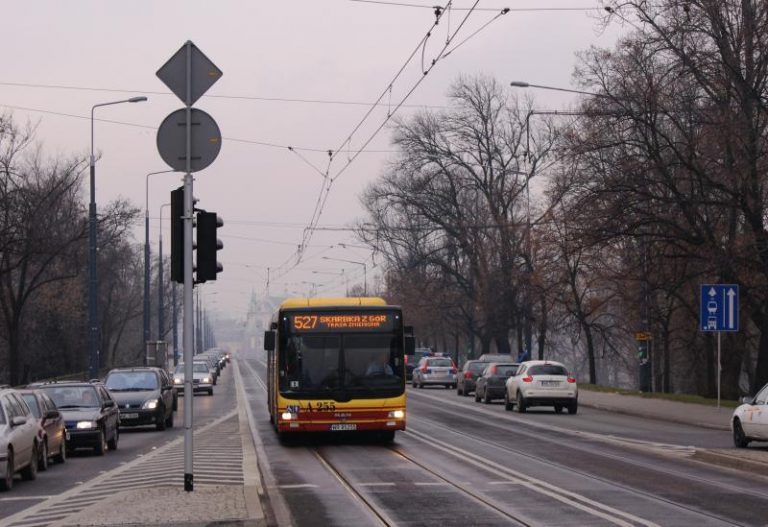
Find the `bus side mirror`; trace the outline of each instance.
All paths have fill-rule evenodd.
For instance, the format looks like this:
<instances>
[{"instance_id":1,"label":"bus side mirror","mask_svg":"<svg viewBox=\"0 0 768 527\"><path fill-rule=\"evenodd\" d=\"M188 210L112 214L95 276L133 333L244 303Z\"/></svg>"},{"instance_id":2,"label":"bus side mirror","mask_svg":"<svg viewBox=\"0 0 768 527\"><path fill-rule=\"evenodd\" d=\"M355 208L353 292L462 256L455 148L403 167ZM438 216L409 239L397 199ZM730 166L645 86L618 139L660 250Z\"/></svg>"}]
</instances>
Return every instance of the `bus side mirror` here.
<instances>
[{"instance_id":1,"label":"bus side mirror","mask_svg":"<svg viewBox=\"0 0 768 527\"><path fill-rule=\"evenodd\" d=\"M405 335L405 355L414 355L416 347L416 341L414 336L410 335Z\"/></svg>"},{"instance_id":2,"label":"bus side mirror","mask_svg":"<svg viewBox=\"0 0 768 527\"><path fill-rule=\"evenodd\" d=\"M264 351L274 351L275 347L275 331L264 331Z\"/></svg>"}]
</instances>

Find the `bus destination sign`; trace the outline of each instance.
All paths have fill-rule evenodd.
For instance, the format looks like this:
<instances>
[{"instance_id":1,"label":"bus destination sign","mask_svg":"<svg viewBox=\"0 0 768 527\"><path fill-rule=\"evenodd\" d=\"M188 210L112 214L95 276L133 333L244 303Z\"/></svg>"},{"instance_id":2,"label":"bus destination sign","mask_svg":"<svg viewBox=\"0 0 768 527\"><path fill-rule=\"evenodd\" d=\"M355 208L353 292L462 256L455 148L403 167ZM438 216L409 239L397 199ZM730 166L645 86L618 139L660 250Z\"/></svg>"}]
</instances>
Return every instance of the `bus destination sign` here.
<instances>
[{"instance_id":1,"label":"bus destination sign","mask_svg":"<svg viewBox=\"0 0 768 527\"><path fill-rule=\"evenodd\" d=\"M333 313L299 313L290 315L290 327L295 331L319 332L350 331L360 330L367 331L393 331L395 314L387 312L347 312L341 313L335 312Z\"/></svg>"}]
</instances>

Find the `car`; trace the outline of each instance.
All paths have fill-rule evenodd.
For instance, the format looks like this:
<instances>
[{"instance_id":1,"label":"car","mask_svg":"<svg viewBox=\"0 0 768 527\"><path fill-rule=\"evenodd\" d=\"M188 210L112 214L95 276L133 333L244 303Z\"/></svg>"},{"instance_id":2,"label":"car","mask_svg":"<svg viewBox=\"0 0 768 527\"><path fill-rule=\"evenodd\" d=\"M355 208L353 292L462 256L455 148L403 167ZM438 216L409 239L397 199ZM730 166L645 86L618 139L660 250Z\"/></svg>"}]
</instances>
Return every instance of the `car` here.
<instances>
[{"instance_id":1,"label":"car","mask_svg":"<svg viewBox=\"0 0 768 527\"><path fill-rule=\"evenodd\" d=\"M196 362L203 362L207 364L209 370L213 385L216 385L220 371L220 368L217 360L209 356L200 354L194 356L193 360Z\"/></svg>"},{"instance_id":2,"label":"car","mask_svg":"<svg viewBox=\"0 0 768 527\"><path fill-rule=\"evenodd\" d=\"M461 371L457 374L457 382L456 387L457 391L457 395L462 395L466 396L475 391L476 384L476 380L487 366L488 362L477 360L469 360L464 363Z\"/></svg>"},{"instance_id":3,"label":"car","mask_svg":"<svg viewBox=\"0 0 768 527\"><path fill-rule=\"evenodd\" d=\"M518 412L523 413L529 408L535 406L553 406L556 413L562 412L563 408L567 408L569 414L576 414L578 407L578 389L576 379L569 374L565 366L559 362L534 360L521 363L516 373L507 379L504 393L505 409L509 411L516 408Z\"/></svg>"},{"instance_id":4,"label":"car","mask_svg":"<svg viewBox=\"0 0 768 527\"><path fill-rule=\"evenodd\" d=\"M510 354L502 354L489 353L485 354L481 354L478 360L486 362L499 362L510 363L517 362L515 357Z\"/></svg>"},{"instance_id":5,"label":"car","mask_svg":"<svg viewBox=\"0 0 768 527\"><path fill-rule=\"evenodd\" d=\"M207 362L203 361L193 361L193 392L203 391L212 396L213 394L213 379ZM183 394L185 374L184 372L185 366L183 363L179 363L174 370L173 378L174 390L179 394Z\"/></svg>"},{"instance_id":6,"label":"car","mask_svg":"<svg viewBox=\"0 0 768 527\"><path fill-rule=\"evenodd\" d=\"M107 450L116 450L118 446L120 424L117 403L102 383L94 381L63 381L42 384L34 386L45 393L52 399L63 416L68 435L67 448L69 452L82 448L90 448L97 455L104 455Z\"/></svg>"},{"instance_id":7,"label":"car","mask_svg":"<svg viewBox=\"0 0 768 527\"><path fill-rule=\"evenodd\" d=\"M19 392L14 389L0 389L0 464L2 468L0 480L0 490L11 490L16 472L21 472L22 479L29 480L36 479L39 460L39 445L38 440L39 424Z\"/></svg>"},{"instance_id":8,"label":"car","mask_svg":"<svg viewBox=\"0 0 768 527\"><path fill-rule=\"evenodd\" d=\"M505 385L506 380L516 372L519 366L519 363L510 363L492 362L487 364L481 375L477 378L475 392L475 402L479 402L482 400L485 404L489 404L495 399L500 399L504 397Z\"/></svg>"},{"instance_id":9,"label":"car","mask_svg":"<svg viewBox=\"0 0 768 527\"><path fill-rule=\"evenodd\" d=\"M743 404L736 408L733 413L731 419L731 426L734 444L738 448L745 448L753 441L768 441L768 383L757 394L755 397L742 399Z\"/></svg>"},{"instance_id":10,"label":"car","mask_svg":"<svg viewBox=\"0 0 768 527\"><path fill-rule=\"evenodd\" d=\"M415 388L422 388L426 385L442 385L448 388L456 388L456 376L457 370L451 359L446 357L429 357L422 357L413 372L412 385Z\"/></svg>"},{"instance_id":11,"label":"car","mask_svg":"<svg viewBox=\"0 0 768 527\"><path fill-rule=\"evenodd\" d=\"M52 399L42 391L31 389L24 389L19 392L34 416L40 423L38 434L39 453L38 470L43 471L48 470L49 460L51 456L57 463L64 463L66 459L66 438L67 434L64 419Z\"/></svg>"},{"instance_id":12,"label":"car","mask_svg":"<svg viewBox=\"0 0 768 527\"><path fill-rule=\"evenodd\" d=\"M172 382L168 375L163 369L155 367L136 367L132 368L121 368L110 370L105 379L105 386L117 403L120 415L120 423L122 427L153 425L160 431L173 427L178 395L174 390Z\"/></svg>"}]
</instances>

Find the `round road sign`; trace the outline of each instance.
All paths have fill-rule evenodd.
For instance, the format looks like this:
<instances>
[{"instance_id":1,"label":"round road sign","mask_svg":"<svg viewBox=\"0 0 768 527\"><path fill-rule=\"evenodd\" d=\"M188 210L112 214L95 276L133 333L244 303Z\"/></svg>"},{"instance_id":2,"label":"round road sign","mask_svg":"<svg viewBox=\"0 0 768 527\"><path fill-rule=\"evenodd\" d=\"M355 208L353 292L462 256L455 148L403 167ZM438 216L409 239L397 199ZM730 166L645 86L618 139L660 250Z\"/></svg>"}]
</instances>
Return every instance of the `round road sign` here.
<instances>
[{"instance_id":1,"label":"round road sign","mask_svg":"<svg viewBox=\"0 0 768 527\"><path fill-rule=\"evenodd\" d=\"M191 108L191 155L190 172L195 172L205 169L215 160L221 150L221 135L218 125L210 115L200 109ZM162 159L174 170L185 172L187 168L186 157L186 137L187 109L183 108L169 114L162 123L157 133L157 146Z\"/></svg>"}]
</instances>

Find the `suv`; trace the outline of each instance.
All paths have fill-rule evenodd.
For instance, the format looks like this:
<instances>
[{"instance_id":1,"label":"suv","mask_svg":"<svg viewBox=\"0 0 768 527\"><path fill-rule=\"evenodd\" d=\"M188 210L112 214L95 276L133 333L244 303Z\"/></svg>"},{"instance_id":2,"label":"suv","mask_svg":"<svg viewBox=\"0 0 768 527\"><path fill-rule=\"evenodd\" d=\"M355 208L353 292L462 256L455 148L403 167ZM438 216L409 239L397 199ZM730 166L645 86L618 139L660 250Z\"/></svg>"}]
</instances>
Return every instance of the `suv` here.
<instances>
[{"instance_id":1,"label":"suv","mask_svg":"<svg viewBox=\"0 0 768 527\"><path fill-rule=\"evenodd\" d=\"M32 386L47 394L55 403L64 418L68 436L66 443L69 451L79 448L92 448L97 455L104 455L107 449L116 450L118 445L119 435L119 412L116 402L101 382L55 382Z\"/></svg>"},{"instance_id":2,"label":"suv","mask_svg":"<svg viewBox=\"0 0 768 527\"><path fill-rule=\"evenodd\" d=\"M422 388L426 385L443 385L447 388L456 388L456 369L451 359L447 357L433 357L422 357L417 366L413 371L412 384L413 388Z\"/></svg>"},{"instance_id":3,"label":"suv","mask_svg":"<svg viewBox=\"0 0 768 527\"><path fill-rule=\"evenodd\" d=\"M121 426L155 425L158 430L163 430L174 427L174 413L177 407L177 395L173 388L172 382L167 374L163 369L155 367L136 367L132 368L113 369L109 372L105 380L105 385L117 403L119 409Z\"/></svg>"},{"instance_id":4,"label":"suv","mask_svg":"<svg viewBox=\"0 0 768 527\"><path fill-rule=\"evenodd\" d=\"M0 490L10 490L13 485L13 479L16 472L20 470L23 479L34 480L37 475L39 456L38 450L39 446L38 442L39 422L35 419L28 406L19 393L12 389L0 389L0 465L3 469L0 478Z\"/></svg>"},{"instance_id":5,"label":"suv","mask_svg":"<svg viewBox=\"0 0 768 527\"><path fill-rule=\"evenodd\" d=\"M521 363L515 375L506 380L504 397L506 410L512 410L515 406L518 412L523 413L531 406L553 406L556 413L562 412L563 408L567 408L570 414L576 414L578 407L578 391L576 379L571 377L563 364L557 362L536 360Z\"/></svg>"}]
</instances>

